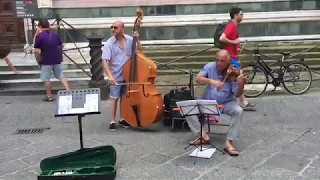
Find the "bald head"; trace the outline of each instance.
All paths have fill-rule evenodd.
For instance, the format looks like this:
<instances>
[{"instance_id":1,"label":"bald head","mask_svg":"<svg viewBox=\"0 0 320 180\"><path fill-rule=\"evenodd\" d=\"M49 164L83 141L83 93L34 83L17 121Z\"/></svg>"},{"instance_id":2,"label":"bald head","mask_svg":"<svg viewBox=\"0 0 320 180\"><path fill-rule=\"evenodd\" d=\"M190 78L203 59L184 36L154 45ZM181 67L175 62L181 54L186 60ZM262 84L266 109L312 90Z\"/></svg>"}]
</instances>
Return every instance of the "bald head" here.
<instances>
[{"instance_id":1,"label":"bald head","mask_svg":"<svg viewBox=\"0 0 320 180\"><path fill-rule=\"evenodd\" d=\"M229 54L227 50L221 49L223 50L219 50L216 55L218 57L225 59L229 59Z\"/></svg>"},{"instance_id":2,"label":"bald head","mask_svg":"<svg viewBox=\"0 0 320 180\"><path fill-rule=\"evenodd\" d=\"M112 29L112 35L118 37L122 37L124 33L124 23L121 21L115 21L111 27Z\"/></svg>"},{"instance_id":3,"label":"bald head","mask_svg":"<svg viewBox=\"0 0 320 180\"><path fill-rule=\"evenodd\" d=\"M124 23L121 21L116 21L115 20L114 25L116 25L120 27L124 28Z\"/></svg>"},{"instance_id":4,"label":"bald head","mask_svg":"<svg viewBox=\"0 0 320 180\"><path fill-rule=\"evenodd\" d=\"M216 62L218 70L224 70L226 68L230 61L230 57L228 51L226 50L219 50L216 55Z\"/></svg>"}]
</instances>

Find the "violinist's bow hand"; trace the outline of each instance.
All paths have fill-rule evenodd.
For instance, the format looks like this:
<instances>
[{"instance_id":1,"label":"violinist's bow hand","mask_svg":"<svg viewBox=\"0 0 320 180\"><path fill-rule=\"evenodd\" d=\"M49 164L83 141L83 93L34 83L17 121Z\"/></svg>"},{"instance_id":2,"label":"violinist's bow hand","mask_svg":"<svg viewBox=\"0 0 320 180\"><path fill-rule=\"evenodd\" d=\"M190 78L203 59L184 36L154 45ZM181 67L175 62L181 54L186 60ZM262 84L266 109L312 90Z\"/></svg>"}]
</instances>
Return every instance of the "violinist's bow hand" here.
<instances>
[{"instance_id":1,"label":"violinist's bow hand","mask_svg":"<svg viewBox=\"0 0 320 180\"><path fill-rule=\"evenodd\" d=\"M134 37L139 38L139 34L136 30L133 34Z\"/></svg>"},{"instance_id":2,"label":"violinist's bow hand","mask_svg":"<svg viewBox=\"0 0 320 180\"><path fill-rule=\"evenodd\" d=\"M239 75L237 78L237 83L243 85L245 84L246 80L246 79L243 75Z\"/></svg>"}]
</instances>

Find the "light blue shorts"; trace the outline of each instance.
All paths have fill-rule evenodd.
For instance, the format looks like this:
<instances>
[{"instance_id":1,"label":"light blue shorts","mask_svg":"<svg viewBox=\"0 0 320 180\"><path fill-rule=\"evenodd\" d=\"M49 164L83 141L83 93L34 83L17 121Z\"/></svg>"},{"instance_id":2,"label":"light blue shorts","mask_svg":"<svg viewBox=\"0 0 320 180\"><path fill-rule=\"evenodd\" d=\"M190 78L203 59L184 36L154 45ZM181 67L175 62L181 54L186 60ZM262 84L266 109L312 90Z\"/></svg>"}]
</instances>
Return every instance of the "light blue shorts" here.
<instances>
[{"instance_id":1,"label":"light blue shorts","mask_svg":"<svg viewBox=\"0 0 320 180\"><path fill-rule=\"evenodd\" d=\"M124 94L126 90L126 86L124 85L110 85L110 98L114 99L118 99L119 98L123 95L124 95ZM125 83L123 82L117 82L120 83Z\"/></svg>"},{"instance_id":2,"label":"light blue shorts","mask_svg":"<svg viewBox=\"0 0 320 180\"><path fill-rule=\"evenodd\" d=\"M64 77L63 70L63 66L62 64L59 64L55 65L41 65L41 72L40 77L43 82L47 82L50 81L52 75L52 71L54 75L57 79L61 79L59 78Z\"/></svg>"},{"instance_id":3,"label":"light blue shorts","mask_svg":"<svg viewBox=\"0 0 320 180\"><path fill-rule=\"evenodd\" d=\"M231 58L230 60L230 64L233 64L235 68L240 69L240 64L238 60L234 58Z\"/></svg>"}]
</instances>

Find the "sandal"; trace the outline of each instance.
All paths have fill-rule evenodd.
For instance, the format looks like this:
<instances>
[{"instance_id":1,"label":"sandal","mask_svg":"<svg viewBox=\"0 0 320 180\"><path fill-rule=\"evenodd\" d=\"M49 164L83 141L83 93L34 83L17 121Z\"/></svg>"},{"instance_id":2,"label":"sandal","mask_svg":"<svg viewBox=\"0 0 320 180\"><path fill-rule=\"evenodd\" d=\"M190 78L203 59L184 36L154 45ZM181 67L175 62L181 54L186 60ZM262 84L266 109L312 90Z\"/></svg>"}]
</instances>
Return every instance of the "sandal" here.
<instances>
[{"instance_id":1,"label":"sandal","mask_svg":"<svg viewBox=\"0 0 320 180\"><path fill-rule=\"evenodd\" d=\"M246 106L242 106L243 110L251 111L249 110L254 111L255 111L256 104L251 102L252 103L249 102Z\"/></svg>"},{"instance_id":2,"label":"sandal","mask_svg":"<svg viewBox=\"0 0 320 180\"><path fill-rule=\"evenodd\" d=\"M231 156L238 156L239 155L237 151L235 151L237 150L232 147L230 147L226 148L225 146L224 151L230 155Z\"/></svg>"},{"instance_id":3,"label":"sandal","mask_svg":"<svg viewBox=\"0 0 320 180\"><path fill-rule=\"evenodd\" d=\"M200 138L197 139L190 142L190 145L200 145ZM204 140L203 138L202 143L203 145L207 145L210 144L210 140Z\"/></svg>"},{"instance_id":4,"label":"sandal","mask_svg":"<svg viewBox=\"0 0 320 180\"><path fill-rule=\"evenodd\" d=\"M41 100L46 101L53 101L53 98L48 96L46 96Z\"/></svg>"}]
</instances>

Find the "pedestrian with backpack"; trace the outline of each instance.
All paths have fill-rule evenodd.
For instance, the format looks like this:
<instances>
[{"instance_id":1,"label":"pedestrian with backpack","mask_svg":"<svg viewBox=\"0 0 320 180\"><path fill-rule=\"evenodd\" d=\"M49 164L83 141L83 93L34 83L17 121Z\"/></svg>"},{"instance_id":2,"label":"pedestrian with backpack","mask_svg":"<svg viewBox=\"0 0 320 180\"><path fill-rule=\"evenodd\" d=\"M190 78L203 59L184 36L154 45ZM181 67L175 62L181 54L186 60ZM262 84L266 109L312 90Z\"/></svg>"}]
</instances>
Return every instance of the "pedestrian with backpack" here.
<instances>
[{"instance_id":1,"label":"pedestrian with backpack","mask_svg":"<svg viewBox=\"0 0 320 180\"><path fill-rule=\"evenodd\" d=\"M229 52L230 58L230 64L231 64L236 68L240 68L240 63L239 63L237 55L240 42L238 34L238 24L242 21L243 17L243 12L241 8L234 7L230 9L230 16L231 20L226 23L223 23L219 25L218 26L215 33L214 38L214 43L217 48L226 50ZM239 97L239 99L242 105L242 108L247 109L251 109L257 106L253 103L248 102L244 95L243 95Z\"/></svg>"}]
</instances>

